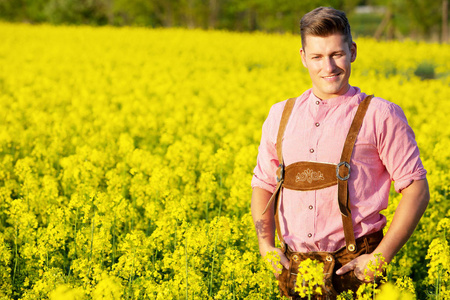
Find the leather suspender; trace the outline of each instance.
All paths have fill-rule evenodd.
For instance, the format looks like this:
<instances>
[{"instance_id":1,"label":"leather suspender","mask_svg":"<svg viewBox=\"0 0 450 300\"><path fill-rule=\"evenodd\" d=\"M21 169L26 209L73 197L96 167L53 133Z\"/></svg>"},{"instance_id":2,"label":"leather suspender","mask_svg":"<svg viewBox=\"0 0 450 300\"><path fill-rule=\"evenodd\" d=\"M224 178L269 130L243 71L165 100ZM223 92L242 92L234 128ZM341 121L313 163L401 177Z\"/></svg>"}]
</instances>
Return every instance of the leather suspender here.
<instances>
[{"instance_id":1,"label":"leather suspender","mask_svg":"<svg viewBox=\"0 0 450 300\"><path fill-rule=\"evenodd\" d=\"M342 153L341 158L336 170L336 175L338 179L338 200L342 218L347 251L352 253L356 251L356 247L350 207L350 203L348 195L348 180L350 176L350 161L356 139L362 125L363 120L373 95L369 95L359 105L356 113L349 130ZM342 170L342 166L346 166L346 170Z\"/></svg>"},{"instance_id":2,"label":"leather suspender","mask_svg":"<svg viewBox=\"0 0 450 300\"><path fill-rule=\"evenodd\" d=\"M268 205L263 213L266 211L271 201L275 200L274 205L274 216L277 234L279 239L282 246L283 251L285 252L287 248L281 233L278 212L278 204L280 192L284 181L284 162L282 154L282 146L278 147L278 145L282 145L282 139L295 102L296 98L290 98L286 103L281 118L278 136L277 135L277 154L279 161L279 166L277 172L277 180L278 182L276 190L269 201ZM282 134L279 133L282 131Z\"/></svg>"},{"instance_id":3,"label":"leather suspender","mask_svg":"<svg viewBox=\"0 0 450 300\"><path fill-rule=\"evenodd\" d=\"M341 212L347 251L353 253L357 251L356 247L350 206L348 194L348 180L350 176L350 161L356 139L362 125L363 120L373 95L366 97L359 105L356 113L351 125L345 141L341 157L340 163L336 165L336 173L338 188L338 197L339 207ZM285 168L282 153L282 139L295 102L296 98L287 99L281 118L277 139L277 154L279 161L279 166L277 172L277 186L275 191L269 201L263 213L264 214L272 202L274 202L274 215L277 234L283 250L286 251L287 246L281 234L278 212L279 199L281 190L285 179Z\"/></svg>"}]
</instances>

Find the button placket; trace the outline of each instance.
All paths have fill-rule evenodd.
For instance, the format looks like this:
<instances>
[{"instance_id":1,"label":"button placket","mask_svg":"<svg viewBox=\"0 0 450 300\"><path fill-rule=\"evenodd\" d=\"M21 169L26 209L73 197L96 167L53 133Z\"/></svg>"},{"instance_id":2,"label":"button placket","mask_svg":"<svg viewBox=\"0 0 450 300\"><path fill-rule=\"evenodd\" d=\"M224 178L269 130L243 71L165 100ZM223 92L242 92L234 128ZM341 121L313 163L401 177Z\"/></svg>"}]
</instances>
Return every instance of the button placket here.
<instances>
[{"instance_id":1,"label":"button placket","mask_svg":"<svg viewBox=\"0 0 450 300\"><path fill-rule=\"evenodd\" d=\"M310 126L311 130L309 142L310 142L309 146L306 151L310 151L309 152L308 156L310 161L317 161L319 152L317 152L319 146L323 146L319 141L321 136L323 135L324 125L322 124L326 115L327 108L326 104L321 101L316 99L315 104L316 109L312 110L311 118L309 122ZM305 213L309 216L311 220L304 229L305 238L312 242L314 239L316 228L317 210L320 210L319 206L316 211L317 191L313 191L312 198L306 202Z\"/></svg>"}]
</instances>

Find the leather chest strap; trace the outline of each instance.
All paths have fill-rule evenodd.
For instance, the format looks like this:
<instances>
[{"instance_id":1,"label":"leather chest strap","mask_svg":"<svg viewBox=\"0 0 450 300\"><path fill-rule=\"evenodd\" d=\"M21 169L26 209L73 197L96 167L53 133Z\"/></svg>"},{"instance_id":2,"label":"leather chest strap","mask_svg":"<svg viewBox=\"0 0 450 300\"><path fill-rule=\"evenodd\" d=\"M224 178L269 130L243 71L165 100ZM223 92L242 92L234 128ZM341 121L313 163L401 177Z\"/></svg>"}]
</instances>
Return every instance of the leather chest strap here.
<instances>
[{"instance_id":1,"label":"leather chest strap","mask_svg":"<svg viewBox=\"0 0 450 300\"><path fill-rule=\"evenodd\" d=\"M349 130L341 156L340 162L338 165L336 173L338 180L338 200L341 213L346 244L347 252L353 253L357 251L356 246L349 200L348 189L348 180L350 176L350 161L356 139L357 136L361 128L363 120L373 95L369 95L359 105L356 113Z\"/></svg>"},{"instance_id":2,"label":"leather chest strap","mask_svg":"<svg viewBox=\"0 0 450 300\"><path fill-rule=\"evenodd\" d=\"M277 137L277 145L276 145L278 160L279 160L279 164L284 166L284 163L282 153L282 139L289 119L292 112L293 107L295 103L296 98L291 98L287 100L287 101L284 108L280 122L280 124ZM276 175L280 176L280 173Z\"/></svg>"},{"instance_id":3,"label":"leather chest strap","mask_svg":"<svg viewBox=\"0 0 450 300\"><path fill-rule=\"evenodd\" d=\"M296 98L291 98L287 100L284 108L280 122L277 138L277 143L276 147L279 164L277 172L277 179L278 183L275 191L271 197L263 213L264 214L267 209L270 205L273 200L274 202L274 219L278 238L284 252L287 250L287 245L286 245L281 233L279 218L278 213L278 206L279 198L281 190L284 180L284 172L285 168L284 163L282 152L282 139L289 119L296 100Z\"/></svg>"},{"instance_id":4,"label":"leather chest strap","mask_svg":"<svg viewBox=\"0 0 450 300\"><path fill-rule=\"evenodd\" d=\"M282 153L282 139L290 116L295 102L296 98L291 98L287 100L284 108L281 119L277 137L277 143L276 147L279 164L277 171L277 185L275 191L272 195L266 206L265 210L263 211L263 215L274 200L277 201L277 199L284 181L284 163ZM277 203L275 202L275 208L277 207Z\"/></svg>"}]
</instances>

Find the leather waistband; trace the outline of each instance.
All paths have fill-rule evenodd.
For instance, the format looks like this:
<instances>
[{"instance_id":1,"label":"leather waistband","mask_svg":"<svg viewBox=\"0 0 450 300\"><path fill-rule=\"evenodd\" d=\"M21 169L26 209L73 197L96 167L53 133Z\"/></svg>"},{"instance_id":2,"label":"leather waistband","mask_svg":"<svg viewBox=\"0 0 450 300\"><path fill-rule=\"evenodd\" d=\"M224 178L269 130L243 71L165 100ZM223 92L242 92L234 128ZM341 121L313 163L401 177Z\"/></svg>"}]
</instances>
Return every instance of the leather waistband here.
<instances>
[{"instance_id":1,"label":"leather waistband","mask_svg":"<svg viewBox=\"0 0 450 300\"><path fill-rule=\"evenodd\" d=\"M355 241L357 249L362 250L366 250L370 248L375 248L371 247L379 244L383 238L383 230L379 230L379 231L368 234L358 238ZM290 249L291 248L287 246L286 255L289 259L294 255L299 255L300 257L307 256L326 256L330 254L337 258L348 254L345 246L333 252L319 251L314 251L305 253L301 252L295 252Z\"/></svg>"},{"instance_id":2,"label":"leather waistband","mask_svg":"<svg viewBox=\"0 0 450 300\"><path fill-rule=\"evenodd\" d=\"M285 253L289 260L289 269L284 268L278 278L280 291L282 295L298 300L307 298L301 298L295 290L295 286L299 283L303 285L303 278L298 278L298 273L301 262L307 259L315 260L323 264L323 284L319 287L322 291L322 296L315 295L313 299L336 299L337 296L344 291L352 290L355 294L360 285L364 282L357 278L354 272L349 272L339 275L335 274L337 270L357 257L364 254L372 253L377 247L383 237L383 233L381 229L380 231L366 235L355 240L359 251L353 252L347 252L345 247L333 252L293 252L289 250Z\"/></svg>"}]
</instances>

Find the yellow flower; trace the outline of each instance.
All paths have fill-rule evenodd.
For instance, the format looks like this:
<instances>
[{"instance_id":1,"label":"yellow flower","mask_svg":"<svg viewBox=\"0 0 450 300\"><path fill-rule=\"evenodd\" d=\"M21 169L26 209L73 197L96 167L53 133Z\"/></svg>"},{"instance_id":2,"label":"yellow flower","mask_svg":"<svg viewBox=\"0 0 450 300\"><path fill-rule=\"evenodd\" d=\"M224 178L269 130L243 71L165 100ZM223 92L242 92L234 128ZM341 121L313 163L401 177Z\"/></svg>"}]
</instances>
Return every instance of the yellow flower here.
<instances>
[{"instance_id":1,"label":"yellow flower","mask_svg":"<svg viewBox=\"0 0 450 300\"><path fill-rule=\"evenodd\" d=\"M318 260L313 260L309 259L304 260L299 264L296 284L295 289L301 297L310 296L316 294L322 295L322 291L321 287L323 284L324 277L323 270L323 263L316 261Z\"/></svg>"}]
</instances>

